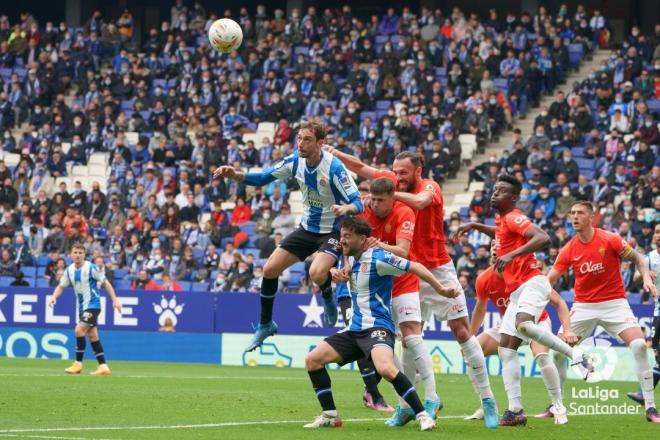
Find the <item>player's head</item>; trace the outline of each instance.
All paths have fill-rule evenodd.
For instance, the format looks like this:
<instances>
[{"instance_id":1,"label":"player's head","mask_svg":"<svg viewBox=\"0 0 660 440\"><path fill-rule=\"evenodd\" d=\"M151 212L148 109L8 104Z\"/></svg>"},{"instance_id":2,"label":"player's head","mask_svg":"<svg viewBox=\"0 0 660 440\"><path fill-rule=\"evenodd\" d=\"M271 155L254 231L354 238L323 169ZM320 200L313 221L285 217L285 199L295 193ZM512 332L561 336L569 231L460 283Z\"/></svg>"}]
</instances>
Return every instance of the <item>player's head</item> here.
<instances>
[{"instance_id":1,"label":"player's head","mask_svg":"<svg viewBox=\"0 0 660 440\"><path fill-rule=\"evenodd\" d=\"M594 209L591 202L581 200L574 203L571 208L570 213L570 219L574 229L577 233L582 232L592 228L593 223Z\"/></svg>"},{"instance_id":2,"label":"player's head","mask_svg":"<svg viewBox=\"0 0 660 440\"><path fill-rule=\"evenodd\" d=\"M372 229L365 219L356 217L349 217L342 222L340 234L340 243L342 246L343 254L347 256L356 256L361 254L364 250L365 243L372 233Z\"/></svg>"},{"instance_id":3,"label":"player's head","mask_svg":"<svg viewBox=\"0 0 660 440\"><path fill-rule=\"evenodd\" d=\"M318 155L325 140L326 134L326 127L322 124L317 122L309 121L301 124L298 134L297 143L300 158L306 158Z\"/></svg>"},{"instance_id":4,"label":"player's head","mask_svg":"<svg viewBox=\"0 0 660 440\"><path fill-rule=\"evenodd\" d=\"M653 238L653 243L655 243L657 248L658 252L660 252L660 223L657 223L655 226Z\"/></svg>"},{"instance_id":5,"label":"player's head","mask_svg":"<svg viewBox=\"0 0 660 440\"><path fill-rule=\"evenodd\" d=\"M522 187L521 183L514 177L510 175L505 174L499 176L495 185L493 193L491 197L491 204L498 212L507 212L514 208L518 200Z\"/></svg>"},{"instance_id":6,"label":"player's head","mask_svg":"<svg viewBox=\"0 0 660 440\"><path fill-rule=\"evenodd\" d=\"M397 190L403 192L412 192L421 179L424 162L424 158L420 153L406 151L398 154L395 159L393 165L393 171L397 178Z\"/></svg>"},{"instance_id":7,"label":"player's head","mask_svg":"<svg viewBox=\"0 0 660 440\"><path fill-rule=\"evenodd\" d=\"M81 244L75 244L72 246L71 255L72 259L75 264L78 265L82 264L83 261L84 263L85 255L85 247Z\"/></svg>"},{"instance_id":8,"label":"player's head","mask_svg":"<svg viewBox=\"0 0 660 440\"><path fill-rule=\"evenodd\" d=\"M394 184L389 178L378 178L373 181L369 189L371 202L370 203L370 207L377 217L384 218L389 215L392 209L394 201L394 195L395 189Z\"/></svg>"}]
</instances>

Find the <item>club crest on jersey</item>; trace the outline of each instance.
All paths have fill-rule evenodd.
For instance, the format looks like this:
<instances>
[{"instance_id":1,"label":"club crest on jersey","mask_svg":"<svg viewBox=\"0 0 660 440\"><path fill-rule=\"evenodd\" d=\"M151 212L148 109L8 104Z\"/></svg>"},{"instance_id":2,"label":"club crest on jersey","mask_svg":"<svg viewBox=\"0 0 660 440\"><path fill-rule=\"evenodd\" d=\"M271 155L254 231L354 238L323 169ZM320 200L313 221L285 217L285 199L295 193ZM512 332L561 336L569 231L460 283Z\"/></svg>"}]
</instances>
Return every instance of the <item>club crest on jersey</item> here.
<instances>
[{"instance_id":1,"label":"club crest on jersey","mask_svg":"<svg viewBox=\"0 0 660 440\"><path fill-rule=\"evenodd\" d=\"M365 273L369 272L369 263L362 263L360 267L360 272L364 272Z\"/></svg>"},{"instance_id":2,"label":"club crest on jersey","mask_svg":"<svg viewBox=\"0 0 660 440\"><path fill-rule=\"evenodd\" d=\"M324 187L327 186L327 181L324 177L320 177L319 180L319 185Z\"/></svg>"},{"instance_id":3,"label":"club crest on jersey","mask_svg":"<svg viewBox=\"0 0 660 440\"><path fill-rule=\"evenodd\" d=\"M598 250L598 252L601 256L602 258L605 254L606 250L605 246L601 245Z\"/></svg>"},{"instance_id":4,"label":"club crest on jersey","mask_svg":"<svg viewBox=\"0 0 660 440\"><path fill-rule=\"evenodd\" d=\"M390 223L387 223L384 228L384 229L386 233L390 233L392 229L392 227Z\"/></svg>"}]
</instances>

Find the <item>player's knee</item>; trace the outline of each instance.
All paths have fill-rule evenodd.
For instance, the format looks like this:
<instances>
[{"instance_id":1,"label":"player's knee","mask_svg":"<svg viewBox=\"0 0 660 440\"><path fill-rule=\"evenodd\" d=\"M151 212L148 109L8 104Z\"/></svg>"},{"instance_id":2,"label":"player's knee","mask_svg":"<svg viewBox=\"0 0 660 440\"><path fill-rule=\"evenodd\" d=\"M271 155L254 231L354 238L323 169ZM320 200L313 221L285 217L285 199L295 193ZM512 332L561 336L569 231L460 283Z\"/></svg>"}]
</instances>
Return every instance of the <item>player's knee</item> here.
<instances>
[{"instance_id":1,"label":"player's knee","mask_svg":"<svg viewBox=\"0 0 660 440\"><path fill-rule=\"evenodd\" d=\"M629 345L630 349L632 352L634 357L640 359L646 357L646 353L647 347L646 343L643 338L639 338L632 341Z\"/></svg>"},{"instance_id":2,"label":"player's knee","mask_svg":"<svg viewBox=\"0 0 660 440\"><path fill-rule=\"evenodd\" d=\"M398 375L398 370L394 364L379 365L376 365L376 370L379 375L388 381L392 381Z\"/></svg>"},{"instance_id":3,"label":"player's knee","mask_svg":"<svg viewBox=\"0 0 660 440\"><path fill-rule=\"evenodd\" d=\"M306 368L308 371L312 371L317 370L323 366L320 364L319 360L313 350L312 352L308 353L305 358L305 364Z\"/></svg>"},{"instance_id":4,"label":"player's knee","mask_svg":"<svg viewBox=\"0 0 660 440\"><path fill-rule=\"evenodd\" d=\"M323 284L327 279L329 275L329 272L323 268L316 266L312 265L309 271L309 275L312 281L318 285Z\"/></svg>"},{"instance_id":5,"label":"player's knee","mask_svg":"<svg viewBox=\"0 0 660 440\"><path fill-rule=\"evenodd\" d=\"M282 271L277 265L273 264L269 264L268 262L264 265L263 272L263 277L266 278L271 278L269 279L278 278L281 274Z\"/></svg>"},{"instance_id":6,"label":"player's knee","mask_svg":"<svg viewBox=\"0 0 660 440\"><path fill-rule=\"evenodd\" d=\"M469 340L473 336L470 329L468 323L467 325L467 320L463 319L459 319L457 320L453 320L449 322L450 329L451 329L456 339L459 343L463 343Z\"/></svg>"},{"instance_id":7,"label":"player's knee","mask_svg":"<svg viewBox=\"0 0 660 440\"><path fill-rule=\"evenodd\" d=\"M526 336L529 336L531 326L535 325L532 321L528 320L521 320L521 322L517 322L517 323L516 327L517 331Z\"/></svg>"}]
</instances>

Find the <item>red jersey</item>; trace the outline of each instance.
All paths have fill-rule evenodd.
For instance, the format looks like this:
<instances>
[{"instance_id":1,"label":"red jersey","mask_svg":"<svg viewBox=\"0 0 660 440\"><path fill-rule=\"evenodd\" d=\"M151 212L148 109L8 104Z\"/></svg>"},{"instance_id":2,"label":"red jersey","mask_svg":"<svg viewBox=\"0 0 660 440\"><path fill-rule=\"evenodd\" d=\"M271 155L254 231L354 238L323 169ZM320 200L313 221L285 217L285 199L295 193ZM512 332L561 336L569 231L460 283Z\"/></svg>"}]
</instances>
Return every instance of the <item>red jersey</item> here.
<instances>
[{"instance_id":1,"label":"red jersey","mask_svg":"<svg viewBox=\"0 0 660 440\"><path fill-rule=\"evenodd\" d=\"M490 266L477 277L475 284L476 296L479 300L486 301L491 301L498 309L499 313L503 316L509 304L511 291L507 291L505 282L502 277L498 275L493 266ZM539 322L549 318L545 309L539 318Z\"/></svg>"},{"instance_id":2,"label":"red jersey","mask_svg":"<svg viewBox=\"0 0 660 440\"><path fill-rule=\"evenodd\" d=\"M445 246L446 238L444 232L444 214L442 190L435 181L428 179L422 179L411 193L417 194L423 191L431 191L433 200L427 207L417 213L417 218L416 231L412 242L411 249L417 257L417 261L424 265L427 269L432 269L451 262L451 260ZM390 179L396 184L396 175L391 171L376 171L376 178L385 177Z\"/></svg>"},{"instance_id":3,"label":"red jersey","mask_svg":"<svg viewBox=\"0 0 660 440\"><path fill-rule=\"evenodd\" d=\"M575 302L593 303L625 298L625 289L620 271L621 257L626 257L634 251L619 235L594 227L594 234L590 242L586 243L582 242L578 236L573 237L561 250L553 267L557 272L564 273L572 266L575 276Z\"/></svg>"},{"instance_id":4,"label":"red jersey","mask_svg":"<svg viewBox=\"0 0 660 440\"><path fill-rule=\"evenodd\" d=\"M516 208L504 216L496 215L496 240L495 251L498 256L503 256L524 245L530 240L523 235L532 224L528 218L523 212ZM530 253L517 257L504 267L503 276L506 286L508 292L513 292L525 282L535 276L543 274L538 267L534 254Z\"/></svg>"},{"instance_id":5,"label":"red jersey","mask_svg":"<svg viewBox=\"0 0 660 440\"><path fill-rule=\"evenodd\" d=\"M391 211L386 218L378 218L373 211L368 208L359 216L367 220L372 229L372 236L389 245L396 245L397 239L403 238L412 242L415 229L415 213L413 209L401 202L395 201ZM419 292L419 280L413 273L409 273L394 277L392 295L394 297L402 294ZM416 261L412 246L407 259L411 261Z\"/></svg>"}]
</instances>

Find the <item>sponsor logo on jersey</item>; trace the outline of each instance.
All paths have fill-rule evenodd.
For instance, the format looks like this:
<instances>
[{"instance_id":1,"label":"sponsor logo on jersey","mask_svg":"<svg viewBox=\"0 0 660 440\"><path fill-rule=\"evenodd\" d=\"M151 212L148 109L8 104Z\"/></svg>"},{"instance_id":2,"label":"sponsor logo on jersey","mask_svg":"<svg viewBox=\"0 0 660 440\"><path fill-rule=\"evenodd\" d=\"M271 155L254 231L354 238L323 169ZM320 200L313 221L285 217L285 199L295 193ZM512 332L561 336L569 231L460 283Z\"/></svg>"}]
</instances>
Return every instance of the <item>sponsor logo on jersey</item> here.
<instances>
[{"instance_id":1,"label":"sponsor logo on jersey","mask_svg":"<svg viewBox=\"0 0 660 440\"><path fill-rule=\"evenodd\" d=\"M386 259L385 261L389 264L403 270L404 268L405 270L405 265L402 259L392 254L390 254Z\"/></svg>"},{"instance_id":2,"label":"sponsor logo on jersey","mask_svg":"<svg viewBox=\"0 0 660 440\"><path fill-rule=\"evenodd\" d=\"M392 227L390 223L389 222L385 225L384 229L386 233L390 233L392 229Z\"/></svg>"},{"instance_id":3,"label":"sponsor logo on jersey","mask_svg":"<svg viewBox=\"0 0 660 440\"><path fill-rule=\"evenodd\" d=\"M595 263L591 261L588 261L579 266L579 270L581 274L594 273L598 273L604 271L604 264L601 262Z\"/></svg>"},{"instance_id":4,"label":"sponsor logo on jersey","mask_svg":"<svg viewBox=\"0 0 660 440\"><path fill-rule=\"evenodd\" d=\"M339 181L342 186L346 187L350 187L351 185L351 183L347 173L343 172L338 175L338 177Z\"/></svg>"},{"instance_id":5,"label":"sponsor logo on jersey","mask_svg":"<svg viewBox=\"0 0 660 440\"><path fill-rule=\"evenodd\" d=\"M320 196L317 192L312 190L308 190L306 193L307 197L306 198L306 202L311 206L317 208L323 208L324 204Z\"/></svg>"},{"instance_id":6,"label":"sponsor logo on jersey","mask_svg":"<svg viewBox=\"0 0 660 440\"><path fill-rule=\"evenodd\" d=\"M598 253L602 256L604 256L606 251L606 250L605 246L601 245L598 250Z\"/></svg>"},{"instance_id":7,"label":"sponsor logo on jersey","mask_svg":"<svg viewBox=\"0 0 660 440\"><path fill-rule=\"evenodd\" d=\"M409 231L413 229L413 223L410 221L404 221L401 227L401 230L404 231Z\"/></svg>"}]
</instances>

